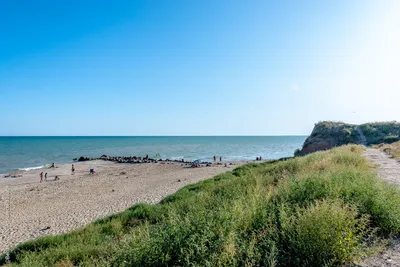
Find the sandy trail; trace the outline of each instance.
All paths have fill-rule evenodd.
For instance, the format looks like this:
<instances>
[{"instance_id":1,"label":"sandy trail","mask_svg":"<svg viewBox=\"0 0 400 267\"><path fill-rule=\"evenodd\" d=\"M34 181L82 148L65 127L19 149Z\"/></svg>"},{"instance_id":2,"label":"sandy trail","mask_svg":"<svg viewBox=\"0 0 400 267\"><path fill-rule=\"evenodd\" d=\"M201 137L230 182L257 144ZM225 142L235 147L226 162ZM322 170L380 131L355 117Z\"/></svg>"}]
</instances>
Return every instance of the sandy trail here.
<instances>
[{"instance_id":1,"label":"sandy trail","mask_svg":"<svg viewBox=\"0 0 400 267\"><path fill-rule=\"evenodd\" d=\"M379 150L371 148L366 148L364 155L373 165L377 166L377 172L378 176L395 186L400 186L400 164L397 159L389 158L389 156L383 152ZM375 266L400 267L400 239L396 239L385 253L366 259L359 266Z\"/></svg>"},{"instance_id":2,"label":"sandy trail","mask_svg":"<svg viewBox=\"0 0 400 267\"><path fill-rule=\"evenodd\" d=\"M96 219L124 210L139 202L152 203L157 203L166 196L175 192L183 186L203 180L233 169L245 162L237 162L227 167L220 165L215 165L211 167L191 168L179 163L120 164L106 161L96 160L98 161L80 162L75 164L76 171L74 175L71 174L71 164L61 165L57 168L33 170L19 173L24 176L20 178L0 178L0 253L22 242L44 235L64 233L77 229ZM48 173L48 182L39 183L39 175L41 171ZM95 168L97 173L93 175L88 174L90 168ZM52 181L56 175L61 178L57 181ZM46 230L40 230L46 227L51 227Z\"/></svg>"},{"instance_id":3,"label":"sandy trail","mask_svg":"<svg viewBox=\"0 0 400 267\"><path fill-rule=\"evenodd\" d=\"M361 128L360 127L359 125L357 128L357 130L359 137L360 141L359 139L360 144L365 145L367 145L367 140Z\"/></svg>"}]
</instances>

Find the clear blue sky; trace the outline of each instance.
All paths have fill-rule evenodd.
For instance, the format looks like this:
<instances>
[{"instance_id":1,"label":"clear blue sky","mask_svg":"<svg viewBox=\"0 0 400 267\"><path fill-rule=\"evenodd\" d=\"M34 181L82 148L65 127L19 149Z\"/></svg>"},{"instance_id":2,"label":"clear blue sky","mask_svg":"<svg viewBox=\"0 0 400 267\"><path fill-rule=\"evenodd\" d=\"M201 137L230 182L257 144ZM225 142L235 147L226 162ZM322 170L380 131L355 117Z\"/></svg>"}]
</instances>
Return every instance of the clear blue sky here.
<instances>
[{"instance_id":1,"label":"clear blue sky","mask_svg":"<svg viewBox=\"0 0 400 267\"><path fill-rule=\"evenodd\" d=\"M331 0L327 1L236 1L232 0L170 1L32 1L2 0L0 6L0 135L276 135L309 134L315 122L322 120L337 120L354 123L399 119L400 113L400 1Z\"/></svg>"}]
</instances>

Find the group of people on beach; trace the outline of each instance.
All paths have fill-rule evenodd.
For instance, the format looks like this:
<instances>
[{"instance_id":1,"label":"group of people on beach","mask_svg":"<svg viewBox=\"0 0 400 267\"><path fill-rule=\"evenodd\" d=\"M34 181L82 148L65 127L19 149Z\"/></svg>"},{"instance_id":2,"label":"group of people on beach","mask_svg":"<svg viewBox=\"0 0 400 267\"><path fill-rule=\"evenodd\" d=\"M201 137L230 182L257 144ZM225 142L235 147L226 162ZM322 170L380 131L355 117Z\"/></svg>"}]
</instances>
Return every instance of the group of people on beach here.
<instances>
[{"instance_id":1,"label":"group of people on beach","mask_svg":"<svg viewBox=\"0 0 400 267\"><path fill-rule=\"evenodd\" d=\"M44 182L47 182L48 173L47 172L45 173L42 172L39 174L40 178L40 183L43 182L43 178L44 178ZM75 173L75 168L74 164L72 164L71 169L71 175L74 175ZM95 174L96 172L93 167L89 170L89 174ZM56 168L55 164L53 162L50 167L51 168ZM59 180L59 177L57 176L56 175L54 180Z\"/></svg>"},{"instance_id":2,"label":"group of people on beach","mask_svg":"<svg viewBox=\"0 0 400 267\"><path fill-rule=\"evenodd\" d=\"M260 156L261 157L256 157L256 161L262 161L262 157Z\"/></svg>"}]
</instances>

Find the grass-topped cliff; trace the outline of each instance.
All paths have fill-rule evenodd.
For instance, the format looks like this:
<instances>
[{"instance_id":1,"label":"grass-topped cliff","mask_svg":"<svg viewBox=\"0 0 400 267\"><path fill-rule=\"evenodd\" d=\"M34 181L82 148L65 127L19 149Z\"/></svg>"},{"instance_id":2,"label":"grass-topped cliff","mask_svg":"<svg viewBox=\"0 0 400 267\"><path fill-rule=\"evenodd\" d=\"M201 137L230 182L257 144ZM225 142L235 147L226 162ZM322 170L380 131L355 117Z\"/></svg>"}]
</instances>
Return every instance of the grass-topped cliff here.
<instances>
[{"instance_id":1,"label":"grass-topped cliff","mask_svg":"<svg viewBox=\"0 0 400 267\"><path fill-rule=\"evenodd\" d=\"M367 145L371 145L383 143L387 143L389 144L395 142L400 141L400 123L396 122L377 122L375 123L369 123L360 125L360 128L365 136L367 140Z\"/></svg>"},{"instance_id":2,"label":"grass-topped cliff","mask_svg":"<svg viewBox=\"0 0 400 267\"><path fill-rule=\"evenodd\" d=\"M296 151L294 155L303 155L317 151L329 149L338 146L349 144L358 144L371 145L383 143L392 143L400 140L400 123L396 122L382 122L368 123L360 125L348 124L341 122L336 122L324 121L316 124L310 136L306 140L301 150Z\"/></svg>"},{"instance_id":3,"label":"grass-topped cliff","mask_svg":"<svg viewBox=\"0 0 400 267\"><path fill-rule=\"evenodd\" d=\"M11 266L22 266L338 266L345 262L352 262L376 248L379 240L400 233L400 191L380 181L372 172L368 162L361 156L362 146L345 146L323 153L317 153L284 161L245 165L225 174L219 175L212 179L185 187L176 193L167 197L158 205L138 204L125 211L90 224L81 230L66 235L48 236L22 244L11 252ZM5 263L4 256L0 260L0 265Z\"/></svg>"}]
</instances>

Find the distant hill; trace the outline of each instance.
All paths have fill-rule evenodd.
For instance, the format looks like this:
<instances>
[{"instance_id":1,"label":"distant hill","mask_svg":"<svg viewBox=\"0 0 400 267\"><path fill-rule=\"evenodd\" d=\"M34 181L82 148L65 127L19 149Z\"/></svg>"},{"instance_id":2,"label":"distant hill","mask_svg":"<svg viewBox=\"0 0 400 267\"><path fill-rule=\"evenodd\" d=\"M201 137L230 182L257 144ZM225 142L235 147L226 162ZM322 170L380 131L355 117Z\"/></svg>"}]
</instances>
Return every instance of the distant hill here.
<instances>
[{"instance_id":1,"label":"distant hill","mask_svg":"<svg viewBox=\"0 0 400 267\"><path fill-rule=\"evenodd\" d=\"M330 149L334 147L349 144L356 144L371 145L385 143L392 143L400 140L400 123L395 121L391 122L378 122L362 124L363 125L348 124L341 122L324 121L316 124L310 136L305 141L301 150L296 150L295 156L299 156L318 151Z\"/></svg>"}]
</instances>

